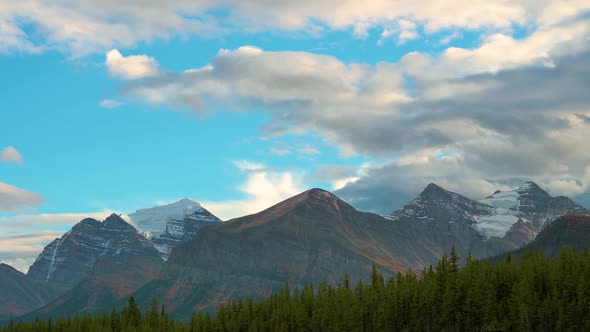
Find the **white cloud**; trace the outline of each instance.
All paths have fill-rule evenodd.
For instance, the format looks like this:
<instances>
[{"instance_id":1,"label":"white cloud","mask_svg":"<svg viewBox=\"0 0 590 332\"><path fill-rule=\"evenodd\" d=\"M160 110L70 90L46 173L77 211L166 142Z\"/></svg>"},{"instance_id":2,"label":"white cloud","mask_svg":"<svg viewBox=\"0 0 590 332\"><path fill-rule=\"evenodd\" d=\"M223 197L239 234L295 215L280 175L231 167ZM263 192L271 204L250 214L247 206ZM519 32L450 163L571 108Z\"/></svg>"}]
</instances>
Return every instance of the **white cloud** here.
<instances>
[{"instance_id":1,"label":"white cloud","mask_svg":"<svg viewBox=\"0 0 590 332\"><path fill-rule=\"evenodd\" d=\"M421 23L425 34L451 29L462 29L499 31L509 29L515 25L524 26L548 26L558 24L590 8L588 1L578 0L536 1L522 0L511 1L461 0L440 1L428 0L418 2L411 0L375 0L360 2L352 0L323 0L280 1L202 0L139 1L91 0L87 1L65 0L58 1L38 0L5 1L0 6L0 47L5 52L37 52L47 49L55 49L77 56L119 48L133 46L137 43L188 35L217 36L224 33L287 30L299 30L317 34L318 29L348 30L359 38L365 38L371 29L390 27L403 20ZM401 38L414 38L415 34L411 28L401 31ZM220 10L226 12L226 16L219 17L213 13Z\"/></svg>"},{"instance_id":2,"label":"white cloud","mask_svg":"<svg viewBox=\"0 0 590 332\"><path fill-rule=\"evenodd\" d=\"M26 210L33 209L44 202L43 198L40 194L32 192L1 182L0 183L0 212L19 212Z\"/></svg>"},{"instance_id":3,"label":"white cloud","mask_svg":"<svg viewBox=\"0 0 590 332\"><path fill-rule=\"evenodd\" d=\"M405 19L401 19L392 27L384 28L381 34L381 39L377 42L380 46L386 38L387 39L393 36L397 36L397 44L399 45L403 44L407 41L417 39L421 36L417 31L418 27L416 23Z\"/></svg>"},{"instance_id":4,"label":"white cloud","mask_svg":"<svg viewBox=\"0 0 590 332\"><path fill-rule=\"evenodd\" d=\"M304 191L300 177L290 172L279 171L271 170L257 163L243 162L238 164L239 169L247 174L247 181L238 187L238 191L245 195L245 198L237 200L221 201L203 201L202 205L214 214L224 220L251 214L259 212L272 206L281 201Z\"/></svg>"},{"instance_id":5,"label":"white cloud","mask_svg":"<svg viewBox=\"0 0 590 332\"><path fill-rule=\"evenodd\" d=\"M272 147L274 148L270 148L270 152L273 154L280 156L283 156L291 154L291 152L289 149L283 148L276 148Z\"/></svg>"},{"instance_id":6,"label":"white cloud","mask_svg":"<svg viewBox=\"0 0 590 332\"><path fill-rule=\"evenodd\" d=\"M70 227L85 218L93 218L99 220L103 220L110 215L114 211L106 210L102 212L76 213L43 214L21 214L13 216L4 217L0 217L0 233L7 231L14 233L26 233L31 232L31 230L44 228L48 229L53 228L65 228Z\"/></svg>"},{"instance_id":7,"label":"white cloud","mask_svg":"<svg viewBox=\"0 0 590 332\"><path fill-rule=\"evenodd\" d=\"M332 190L338 190L343 188L347 185L351 183L353 183L360 179L360 177L355 176L353 177L349 177L333 181L332 186Z\"/></svg>"},{"instance_id":8,"label":"white cloud","mask_svg":"<svg viewBox=\"0 0 590 332\"><path fill-rule=\"evenodd\" d=\"M28 38L27 34L10 18L2 17L2 8L0 8L0 54L12 52L21 53L40 53L45 49L39 46L35 46Z\"/></svg>"},{"instance_id":9,"label":"white cloud","mask_svg":"<svg viewBox=\"0 0 590 332\"><path fill-rule=\"evenodd\" d=\"M256 172L265 170L266 167L263 164L259 163L252 162L245 160L242 160L238 161L234 161L233 163L236 168L242 172Z\"/></svg>"},{"instance_id":10,"label":"white cloud","mask_svg":"<svg viewBox=\"0 0 590 332\"><path fill-rule=\"evenodd\" d=\"M303 147L298 149L297 151L303 154L310 155L318 155L322 153L317 149L311 146L307 145Z\"/></svg>"},{"instance_id":11,"label":"white cloud","mask_svg":"<svg viewBox=\"0 0 590 332\"><path fill-rule=\"evenodd\" d=\"M111 99L105 99L100 101L99 106L103 108L107 108L109 109L116 108L122 105L122 104L120 101Z\"/></svg>"},{"instance_id":12,"label":"white cloud","mask_svg":"<svg viewBox=\"0 0 590 332\"><path fill-rule=\"evenodd\" d=\"M105 62L109 72L112 76L116 76L124 79L131 80L149 77L157 75L159 64L154 58L144 55L132 55L125 57L118 50L114 49L106 53L106 60Z\"/></svg>"},{"instance_id":13,"label":"white cloud","mask_svg":"<svg viewBox=\"0 0 590 332\"><path fill-rule=\"evenodd\" d=\"M0 151L0 162L16 163L20 164L24 163L24 159L17 149L12 146L9 146Z\"/></svg>"},{"instance_id":14,"label":"white cloud","mask_svg":"<svg viewBox=\"0 0 590 332\"><path fill-rule=\"evenodd\" d=\"M438 44L441 45L445 45L449 44L454 40L462 37L462 35L460 32L456 31L454 31L454 32L446 36L440 40L439 40Z\"/></svg>"},{"instance_id":15,"label":"white cloud","mask_svg":"<svg viewBox=\"0 0 590 332\"><path fill-rule=\"evenodd\" d=\"M251 46L219 51L206 67L129 84L123 89L124 95L157 104L180 105L189 108L201 108L203 100L212 100L232 110L240 110L253 105L268 112L272 119L261 128L269 136L312 133L321 135L327 142L337 145L343 153L353 153L395 161L395 168L415 167L417 173L406 173L413 183L398 181L415 189L422 186L426 176L443 184L453 182L466 184L471 194L480 194L505 180L530 178L548 187L575 193L587 189L590 183L581 167L590 163L590 155L581 149L583 140L588 139L588 95L581 87L587 86L589 20L575 20L550 27L542 27L525 38L519 39L503 34L493 34L483 39L479 46L471 49L450 47L438 57L412 52L397 62L375 64L345 63L334 57L304 52L270 52ZM360 175L350 174L332 180L337 188ZM199 104L185 103L184 95L199 96Z\"/></svg>"}]
</instances>

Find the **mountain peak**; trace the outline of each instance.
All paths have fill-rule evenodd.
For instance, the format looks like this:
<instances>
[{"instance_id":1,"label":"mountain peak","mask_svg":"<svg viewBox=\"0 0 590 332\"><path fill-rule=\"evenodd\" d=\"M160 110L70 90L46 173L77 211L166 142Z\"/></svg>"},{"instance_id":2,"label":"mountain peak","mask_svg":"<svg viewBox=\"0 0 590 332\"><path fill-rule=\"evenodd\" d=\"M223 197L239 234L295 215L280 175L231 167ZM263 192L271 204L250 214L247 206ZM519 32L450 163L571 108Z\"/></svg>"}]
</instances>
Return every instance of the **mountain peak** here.
<instances>
[{"instance_id":1,"label":"mountain peak","mask_svg":"<svg viewBox=\"0 0 590 332\"><path fill-rule=\"evenodd\" d=\"M303 207L311 208L317 211L322 211L322 213L331 213L335 211L339 211L341 206L349 205L332 193L323 189L313 188L286 199L263 211L247 216L233 219L236 220L245 220L245 218L258 218L258 221L263 223L269 220L274 219L281 215L285 215L293 211L298 208Z\"/></svg>"},{"instance_id":2,"label":"mountain peak","mask_svg":"<svg viewBox=\"0 0 590 332\"><path fill-rule=\"evenodd\" d=\"M331 198L337 198L335 195L328 191L320 188L314 188L310 189L303 193L306 193L308 198L312 198L314 199L330 197Z\"/></svg>"},{"instance_id":3,"label":"mountain peak","mask_svg":"<svg viewBox=\"0 0 590 332\"><path fill-rule=\"evenodd\" d=\"M108 226L128 226L133 227L123 219L120 214L112 213L111 215L106 218L103 222L103 225Z\"/></svg>"},{"instance_id":4,"label":"mountain peak","mask_svg":"<svg viewBox=\"0 0 590 332\"><path fill-rule=\"evenodd\" d=\"M173 203L162 205L163 206L167 206L174 207L174 206L178 207L182 207L186 208L191 207L201 207L200 203L192 199L188 198L183 198Z\"/></svg>"},{"instance_id":5,"label":"mountain peak","mask_svg":"<svg viewBox=\"0 0 590 332\"><path fill-rule=\"evenodd\" d=\"M534 182L532 181L527 181L521 186L516 189L516 191L521 193L524 192L534 192L543 194L547 196L549 196L549 194L544 191L541 187Z\"/></svg>"},{"instance_id":6,"label":"mountain peak","mask_svg":"<svg viewBox=\"0 0 590 332\"><path fill-rule=\"evenodd\" d=\"M429 183L425 188L419 195L422 199L431 200L437 200L445 198L450 198L452 197L454 193L448 191L434 183Z\"/></svg>"},{"instance_id":7,"label":"mountain peak","mask_svg":"<svg viewBox=\"0 0 590 332\"><path fill-rule=\"evenodd\" d=\"M442 224L462 222L473 225L474 221L473 216L487 213L491 210L490 206L483 204L456 193L448 191L433 183L429 183L426 187L417 197L401 209L390 214L386 218L393 220L398 220L403 219L426 222L436 221Z\"/></svg>"},{"instance_id":8,"label":"mountain peak","mask_svg":"<svg viewBox=\"0 0 590 332\"><path fill-rule=\"evenodd\" d=\"M518 188L519 189L525 190L536 189L540 189L540 188L535 182L531 181L528 181Z\"/></svg>"},{"instance_id":9,"label":"mountain peak","mask_svg":"<svg viewBox=\"0 0 590 332\"><path fill-rule=\"evenodd\" d=\"M135 228L124 220L121 215L113 213L102 222L93 219L87 218L73 226L72 229L46 246L28 271L27 276L35 280L54 283L57 285L71 287L87 277L96 261L100 259L109 259L119 262L126 261L128 257L137 256L159 257L159 253L149 241L139 234Z\"/></svg>"}]
</instances>

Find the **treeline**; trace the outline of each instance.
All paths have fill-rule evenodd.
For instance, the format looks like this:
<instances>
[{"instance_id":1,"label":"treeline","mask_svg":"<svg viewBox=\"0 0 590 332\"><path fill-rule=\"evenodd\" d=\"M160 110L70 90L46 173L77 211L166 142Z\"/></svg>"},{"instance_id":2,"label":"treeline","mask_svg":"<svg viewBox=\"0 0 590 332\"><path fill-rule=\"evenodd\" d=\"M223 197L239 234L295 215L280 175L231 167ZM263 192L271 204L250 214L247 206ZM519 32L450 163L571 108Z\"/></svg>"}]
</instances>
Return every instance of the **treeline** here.
<instances>
[{"instance_id":1,"label":"treeline","mask_svg":"<svg viewBox=\"0 0 590 332\"><path fill-rule=\"evenodd\" d=\"M436 267L426 269L418 274L410 273L386 280L374 269L369 282L351 285L348 278L335 287L325 284L315 288L311 285L302 290L290 290L288 284L278 293L262 301L236 301L220 307L216 314L194 313L190 321L175 321L168 318L165 308L153 300L151 307L142 312L132 297L122 312L113 311L99 316L82 315L68 319L42 320L26 323L11 323L1 331L195 331L590 331L590 253L566 249L555 259L549 259L537 252L529 252L518 261L508 256L504 262L494 263L467 258L464 267L460 268L455 250L443 258Z\"/></svg>"}]
</instances>

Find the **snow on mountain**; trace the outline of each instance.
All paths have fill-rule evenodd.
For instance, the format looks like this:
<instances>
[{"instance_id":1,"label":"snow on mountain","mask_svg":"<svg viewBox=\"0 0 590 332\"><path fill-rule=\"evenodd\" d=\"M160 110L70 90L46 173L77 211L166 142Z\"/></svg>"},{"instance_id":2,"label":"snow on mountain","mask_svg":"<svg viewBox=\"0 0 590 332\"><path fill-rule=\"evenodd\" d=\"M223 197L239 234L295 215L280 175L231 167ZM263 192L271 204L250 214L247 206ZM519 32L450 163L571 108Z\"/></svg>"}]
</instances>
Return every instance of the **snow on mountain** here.
<instances>
[{"instance_id":1,"label":"snow on mountain","mask_svg":"<svg viewBox=\"0 0 590 332\"><path fill-rule=\"evenodd\" d=\"M493 194L479 201L475 201L463 196L446 190L434 184L429 184L419 196L399 210L385 217L391 220L412 220L420 222L432 222L438 224L451 224L459 222L474 228L483 236L488 239L492 237L505 237L507 233L520 219L526 228L534 230L535 234L539 232L543 226L559 217L569 214L590 214L589 211L578 205L570 199L562 196L552 197L546 192L533 182L527 182L520 187L511 191L497 191Z\"/></svg>"},{"instance_id":2,"label":"snow on mountain","mask_svg":"<svg viewBox=\"0 0 590 332\"><path fill-rule=\"evenodd\" d=\"M494 207L492 215L485 215L477 216L477 224L474 226L479 230L487 237L496 236L500 237L504 236L507 232L519 219L526 223L530 223L538 233L543 226L559 217L569 214L587 214L589 211L578 205L570 199L562 196L552 197L535 183L530 181L524 184L520 187L511 191L497 191L492 195L479 201Z\"/></svg>"},{"instance_id":3,"label":"snow on mountain","mask_svg":"<svg viewBox=\"0 0 590 332\"><path fill-rule=\"evenodd\" d=\"M480 202L491 206L494 208L492 214L486 215L475 216L477 223L473 226L479 230L482 234L488 238L492 236L503 237L506 233L519 219L514 213L514 210L518 205L520 195L518 190L504 192L499 191L479 201Z\"/></svg>"},{"instance_id":4,"label":"snow on mountain","mask_svg":"<svg viewBox=\"0 0 590 332\"><path fill-rule=\"evenodd\" d=\"M129 215L131 222L138 227L144 236L149 239L157 250L161 253L161 257L166 260L174 247L178 245L194 239L201 228L208 225L221 222L221 220L202 207L199 203L187 198L171 204L145 209L139 210Z\"/></svg>"},{"instance_id":5,"label":"snow on mountain","mask_svg":"<svg viewBox=\"0 0 590 332\"><path fill-rule=\"evenodd\" d=\"M189 215L198 210L203 209L201 205L197 202L187 198L185 198L170 204L158 206L150 208L141 209L129 215L132 224L134 225L149 238L159 236L166 231L166 227L169 220L174 219L183 219L185 215Z\"/></svg>"}]
</instances>

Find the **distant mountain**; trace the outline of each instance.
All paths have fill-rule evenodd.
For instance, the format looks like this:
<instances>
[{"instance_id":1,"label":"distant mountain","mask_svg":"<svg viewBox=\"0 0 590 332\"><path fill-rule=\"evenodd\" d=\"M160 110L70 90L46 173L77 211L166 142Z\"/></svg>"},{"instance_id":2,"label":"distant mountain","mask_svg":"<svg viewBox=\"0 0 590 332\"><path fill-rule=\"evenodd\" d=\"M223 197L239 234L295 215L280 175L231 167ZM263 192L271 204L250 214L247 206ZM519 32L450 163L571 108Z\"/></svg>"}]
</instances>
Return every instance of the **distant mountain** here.
<instances>
[{"instance_id":1,"label":"distant mountain","mask_svg":"<svg viewBox=\"0 0 590 332\"><path fill-rule=\"evenodd\" d=\"M204 208L198 203L192 200L186 198L171 204L145 209L139 210L129 215L132 223L136 225L143 235L152 241L153 245L158 249L163 259L167 259L170 253L175 246L189 241L196 237L199 230L204 227L213 224L221 222L222 221Z\"/></svg>"},{"instance_id":2,"label":"distant mountain","mask_svg":"<svg viewBox=\"0 0 590 332\"><path fill-rule=\"evenodd\" d=\"M550 257L554 257L558 256L562 248L566 247L575 248L579 250L590 249L590 216L586 215L569 215L561 217L544 227L534 240L526 246L510 253L513 257L519 257L531 249L539 251ZM507 252L494 259L505 259Z\"/></svg>"},{"instance_id":3,"label":"distant mountain","mask_svg":"<svg viewBox=\"0 0 590 332\"><path fill-rule=\"evenodd\" d=\"M477 224L475 216L491 214L494 209L490 206L470 199L459 194L448 191L431 182L417 197L401 209L385 217L392 220L410 220L428 223L445 228L450 224L457 223L464 225L473 225Z\"/></svg>"},{"instance_id":4,"label":"distant mountain","mask_svg":"<svg viewBox=\"0 0 590 332\"><path fill-rule=\"evenodd\" d=\"M6 264L0 264L0 317L5 316L17 316L28 312L32 309L40 306L55 298L58 294L59 290L49 285L31 280L19 271Z\"/></svg>"},{"instance_id":5,"label":"distant mountain","mask_svg":"<svg viewBox=\"0 0 590 332\"><path fill-rule=\"evenodd\" d=\"M117 307L128 299L129 295L159 275L163 262L159 257L131 256L124 262L117 262L107 259L97 261L87 279L82 281L72 289L62 295L47 305L25 316L24 318L47 317L57 317L86 312L97 314L110 311L113 307Z\"/></svg>"},{"instance_id":6,"label":"distant mountain","mask_svg":"<svg viewBox=\"0 0 590 332\"><path fill-rule=\"evenodd\" d=\"M159 253L154 247L151 242L144 237L131 225L116 214L112 214L102 222L91 218L84 219L60 238L56 239L45 247L27 273L27 277L33 280L41 281L67 288L71 288L88 276L95 262L100 259L109 259L119 262L126 261L128 257L135 256L160 257Z\"/></svg>"},{"instance_id":7,"label":"distant mountain","mask_svg":"<svg viewBox=\"0 0 590 332\"><path fill-rule=\"evenodd\" d=\"M266 296L277 290L288 280L291 287L302 287L310 283L318 284L325 281L332 284L342 279L347 272L353 282L367 277L373 265L387 276L414 267L423 267L438 260L445 249L432 246L430 242L425 243L419 238L422 228L409 227L406 223L395 223L376 214L360 212L328 191L313 189L293 197L259 213L235 219L203 229L198 238L176 248L164 266L160 277L140 289L135 295L140 303L148 304L152 296L162 300L177 317L186 317L196 308L211 308L229 299Z\"/></svg>"},{"instance_id":8,"label":"distant mountain","mask_svg":"<svg viewBox=\"0 0 590 332\"><path fill-rule=\"evenodd\" d=\"M538 233L543 226L559 217L570 214L590 214L590 211L579 205L569 198L562 196L552 197L546 192L533 182L526 182L524 185L512 191L503 192L499 191L479 202L494 206L494 213L490 215L479 215L477 228L487 235L492 236L503 236L510 227L520 219L531 224Z\"/></svg>"},{"instance_id":9,"label":"distant mountain","mask_svg":"<svg viewBox=\"0 0 590 332\"><path fill-rule=\"evenodd\" d=\"M527 182L521 187L513 191L505 192L498 191L492 195L479 201L473 200L461 195L446 190L434 184L429 184L419 196L399 210L385 217L393 221L403 221L429 225L430 230L447 234L440 241L451 241L458 248L463 248L479 257L492 256L506 251L513 250L531 241L544 225L561 216L574 213L583 214L590 214L590 212L566 197L552 197L533 182Z\"/></svg>"}]
</instances>

